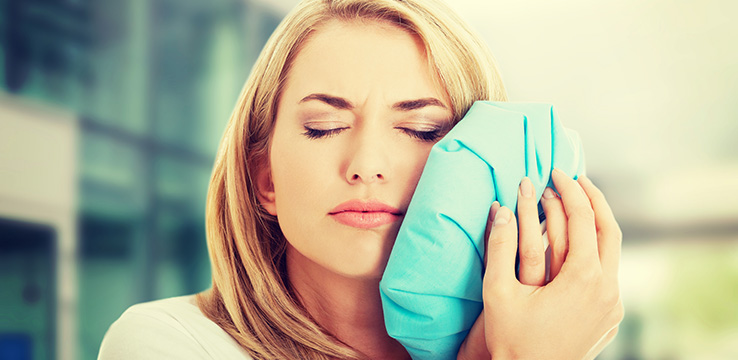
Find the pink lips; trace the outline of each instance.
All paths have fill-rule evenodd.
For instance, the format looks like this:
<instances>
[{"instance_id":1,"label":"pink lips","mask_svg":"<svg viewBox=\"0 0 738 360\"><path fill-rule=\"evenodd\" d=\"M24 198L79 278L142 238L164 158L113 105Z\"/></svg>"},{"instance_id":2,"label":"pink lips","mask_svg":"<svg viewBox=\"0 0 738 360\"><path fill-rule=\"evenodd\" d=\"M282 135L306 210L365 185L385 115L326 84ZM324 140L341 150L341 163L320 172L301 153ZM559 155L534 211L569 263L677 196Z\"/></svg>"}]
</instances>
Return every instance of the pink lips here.
<instances>
[{"instance_id":1,"label":"pink lips","mask_svg":"<svg viewBox=\"0 0 738 360\"><path fill-rule=\"evenodd\" d=\"M376 227L394 222L402 218L402 212L398 209L377 201L372 200L368 201L355 200L351 200L337 206L328 214L333 218L340 223L357 228L367 229Z\"/></svg>"}]
</instances>

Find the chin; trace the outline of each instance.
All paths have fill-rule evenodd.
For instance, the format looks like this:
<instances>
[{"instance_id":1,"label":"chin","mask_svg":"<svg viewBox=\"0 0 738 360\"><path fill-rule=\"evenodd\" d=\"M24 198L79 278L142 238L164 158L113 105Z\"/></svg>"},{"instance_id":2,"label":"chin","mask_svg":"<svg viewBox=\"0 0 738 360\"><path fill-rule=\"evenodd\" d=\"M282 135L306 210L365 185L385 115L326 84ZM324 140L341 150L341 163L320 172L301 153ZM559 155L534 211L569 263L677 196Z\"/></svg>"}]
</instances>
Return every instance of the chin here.
<instances>
[{"instance_id":1,"label":"chin","mask_svg":"<svg viewBox=\"0 0 738 360\"><path fill-rule=\"evenodd\" d=\"M390 255L391 247L386 249L381 247L373 249L365 249L365 251L357 251L355 256L345 257L336 270L343 275L350 278L363 279L380 279L385 269Z\"/></svg>"},{"instance_id":2,"label":"chin","mask_svg":"<svg viewBox=\"0 0 738 360\"><path fill-rule=\"evenodd\" d=\"M366 269L362 274L364 278L381 279L387 264L387 257L376 263L371 267Z\"/></svg>"},{"instance_id":3,"label":"chin","mask_svg":"<svg viewBox=\"0 0 738 360\"><path fill-rule=\"evenodd\" d=\"M354 277L380 279L384 273L394 242L394 235L390 238L385 238L378 242L374 242L370 241L366 243L356 252L357 256L347 259L346 267Z\"/></svg>"}]
</instances>

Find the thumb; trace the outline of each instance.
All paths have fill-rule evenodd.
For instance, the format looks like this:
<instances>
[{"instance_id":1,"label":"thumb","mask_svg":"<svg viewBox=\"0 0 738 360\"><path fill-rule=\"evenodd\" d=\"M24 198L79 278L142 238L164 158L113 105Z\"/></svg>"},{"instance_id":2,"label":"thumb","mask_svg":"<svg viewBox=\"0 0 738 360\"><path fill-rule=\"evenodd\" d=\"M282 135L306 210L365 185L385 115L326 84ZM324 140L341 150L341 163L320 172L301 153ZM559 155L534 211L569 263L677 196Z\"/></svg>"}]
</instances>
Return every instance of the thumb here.
<instances>
[{"instance_id":1,"label":"thumb","mask_svg":"<svg viewBox=\"0 0 738 360\"><path fill-rule=\"evenodd\" d=\"M478 359L491 359L491 355L488 350L485 336L484 315L484 309L476 320L462 344L457 355L457 360Z\"/></svg>"},{"instance_id":2,"label":"thumb","mask_svg":"<svg viewBox=\"0 0 738 360\"><path fill-rule=\"evenodd\" d=\"M515 262L517 251L517 227L516 220L511 210L503 206L497 210L491 225L486 251L487 257L485 276L485 280L489 280L494 284L506 284L512 281L516 281L515 270Z\"/></svg>"}]
</instances>

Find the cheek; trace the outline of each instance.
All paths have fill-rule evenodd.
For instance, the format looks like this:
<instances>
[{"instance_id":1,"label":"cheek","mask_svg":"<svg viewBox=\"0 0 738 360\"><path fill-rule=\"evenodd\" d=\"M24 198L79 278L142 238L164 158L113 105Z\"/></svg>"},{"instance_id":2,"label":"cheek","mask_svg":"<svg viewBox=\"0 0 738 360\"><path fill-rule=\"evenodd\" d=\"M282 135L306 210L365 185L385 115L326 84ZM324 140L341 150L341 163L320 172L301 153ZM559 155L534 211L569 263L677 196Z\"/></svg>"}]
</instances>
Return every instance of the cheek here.
<instances>
[{"instance_id":1,"label":"cheek","mask_svg":"<svg viewBox=\"0 0 738 360\"><path fill-rule=\"evenodd\" d=\"M419 180L421 176L432 146L432 144L425 145L423 146L418 146L407 153L412 155L408 156L404 166L401 167L403 174L405 194L409 202L409 197L411 197L414 192Z\"/></svg>"},{"instance_id":2,"label":"cheek","mask_svg":"<svg viewBox=\"0 0 738 360\"><path fill-rule=\"evenodd\" d=\"M311 180L314 176L314 167L309 163L310 157L304 156L297 152L293 153L281 154L275 154L272 158L272 173L277 201L291 197L295 200L298 200L300 194L304 194L310 187ZM298 195L298 199L293 198Z\"/></svg>"},{"instance_id":3,"label":"cheek","mask_svg":"<svg viewBox=\"0 0 738 360\"><path fill-rule=\"evenodd\" d=\"M277 215L281 222L292 221L297 216L301 219L305 218L307 211L315 209L321 204L315 198L325 193L334 182L330 175L336 173L330 169L334 161L326 158L326 154L322 154L303 139L298 137L302 135L280 137L276 132L271 149L270 159L271 163L272 179L274 186Z\"/></svg>"}]
</instances>

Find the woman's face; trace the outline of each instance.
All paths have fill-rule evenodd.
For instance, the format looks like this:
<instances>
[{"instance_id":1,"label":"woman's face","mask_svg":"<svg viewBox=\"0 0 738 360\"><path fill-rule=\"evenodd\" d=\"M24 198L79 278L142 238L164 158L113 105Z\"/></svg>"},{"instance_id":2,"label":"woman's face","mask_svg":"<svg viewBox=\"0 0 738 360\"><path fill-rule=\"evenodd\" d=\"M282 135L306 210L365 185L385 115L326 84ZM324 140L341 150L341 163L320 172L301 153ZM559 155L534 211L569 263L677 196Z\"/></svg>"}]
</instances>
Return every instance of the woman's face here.
<instances>
[{"instance_id":1,"label":"woman's face","mask_svg":"<svg viewBox=\"0 0 738 360\"><path fill-rule=\"evenodd\" d=\"M453 114L445 91L434 82L420 40L397 27L379 22L352 22L330 21L319 28L308 40L295 58L280 99L270 153L270 179L264 187L262 203L269 212L276 216L289 245L287 254L291 266L321 268L347 277L376 278L381 276L392 246L432 145L450 129Z\"/></svg>"}]
</instances>

